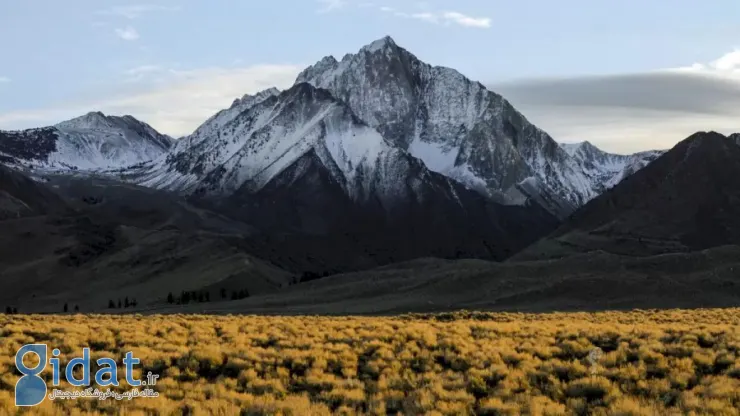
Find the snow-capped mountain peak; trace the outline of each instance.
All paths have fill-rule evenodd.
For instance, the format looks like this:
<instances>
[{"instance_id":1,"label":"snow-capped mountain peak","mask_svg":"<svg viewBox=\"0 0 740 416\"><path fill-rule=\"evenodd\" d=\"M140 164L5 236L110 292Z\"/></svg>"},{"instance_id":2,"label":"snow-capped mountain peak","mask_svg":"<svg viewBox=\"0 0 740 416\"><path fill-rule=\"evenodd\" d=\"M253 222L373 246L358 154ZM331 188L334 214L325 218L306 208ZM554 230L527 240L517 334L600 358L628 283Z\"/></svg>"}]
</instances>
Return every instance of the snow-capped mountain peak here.
<instances>
[{"instance_id":1,"label":"snow-capped mountain peak","mask_svg":"<svg viewBox=\"0 0 740 416\"><path fill-rule=\"evenodd\" d=\"M430 174L417 160L385 140L381 134L358 118L345 104L335 98L326 90L317 88L307 83L298 83L291 88L234 114L224 123L220 117L213 118L196 131L197 139L184 138L168 156L157 161L154 166L139 173L139 181L142 185L190 193L194 192L221 195L229 195L241 190L257 192L308 154L313 155L353 201L364 203L371 200L380 201L383 207L390 209L401 201L425 199L423 180ZM449 195L454 194L452 182L447 178L442 186Z\"/></svg>"},{"instance_id":2,"label":"snow-capped mountain peak","mask_svg":"<svg viewBox=\"0 0 740 416\"><path fill-rule=\"evenodd\" d=\"M599 150L595 146L588 141L581 141L583 142L569 143L560 143L561 148L567 152L571 156L573 156L580 152L590 152L594 149Z\"/></svg>"},{"instance_id":3,"label":"snow-capped mountain peak","mask_svg":"<svg viewBox=\"0 0 740 416\"><path fill-rule=\"evenodd\" d=\"M347 104L358 117L377 130L391 143L420 159L431 169L456 180L497 201L509 204L520 204L530 198L544 205L549 211L563 217L599 194L605 185L603 177L586 171L576 152L595 154L601 152L589 143L563 149L546 133L532 124L505 99L478 82L472 81L454 69L429 65L398 45L388 36L362 47L357 54L348 54L339 62L328 56L299 74L295 83L307 82L317 87L327 89L336 97Z\"/></svg>"},{"instance_id":4,"label":"snow-capped mountain peak","mask_svg":"<svg viewBox=\"0 0 740 416\"><path fill-rule=\"evenodd\" d=\"M390 142L420 159L431 169L448 176L500 202L518 204L523 202L521 183L537 184L536 189L528 188L526 192L544 192L551 211L564 216L597 194L575 162L547 134L531 124L502 97L450 68L430 66L396 44L389 36L362 47L358 53L348 55L340 62L326 57L299 75L295 83L307 82L330 91L333 95L349 105L353 112L370 126L375 128Z\"/></svg>"},{"instance_id":5,"label":"snow-capped mountain peak","mask_svg":"<svg viewBox=\"0 0 740 416\"><path fill-rule=\"evenodd\" d=\"M361 48L361 52L375 53L375 52L392 50L398 46L393 39L389 36L385 36Z\"/></svg>"},{"instance_id":6,"label":"snow-capped mountain peak","mask_svg":"<svg viewBox=\"0 0 740 416\"><path fill-rule=\"evenodd\" d=\"M265 90L258 92L254 95L246 94L239 98L235 99L232 104L231 109L237 106L242 107L247 107L255 104L263 100L276 95L280 94L280 90L274 87L272 87Z\"/></svg>"},{"instance_id":7,"label":"snow-capped mountain peak","mask_svg":"<svg viewBox=\"0 0 740 416\"><path fill-rule=\"evenodd\" d=\"M577 162L581 169L592 181L597 186L596 190L600 193L618 184L623 179L641 169L664 153L663 151L652 151L642 152L630 155L622 155L605 152L587 141L579 143L561 143L560 146Z\"/></svg>"},{"instance_id":8,"label":"snow-capped mountain peak","mask_svg":"<svg viewBox=\"0 0 740 416\"><path fill-rule=\"evenodd\" d=\"M95 170L118 169L154 159L167 152L173 143L173 138L159 133L149 125L138 120L131 116L107 116L100 112L91 112L82 116L61 122L49 128L18 131L0 132L0 156L12 165L22 165L33 169L56 170Z\"/></svg>"},{"instance_id":9,"label":"snow-capped mountain peak","mask_svg":"<svg viewBox=\"0 0 740 416\"><path fill-rule=\"evenodd\" d=\"M65 129L77 129L106 128L110 128L112 125L111 121L100 111L93 111L81 116L69 120L63 121L55 125L55 127Z\"/></svg>"}]
</instances>

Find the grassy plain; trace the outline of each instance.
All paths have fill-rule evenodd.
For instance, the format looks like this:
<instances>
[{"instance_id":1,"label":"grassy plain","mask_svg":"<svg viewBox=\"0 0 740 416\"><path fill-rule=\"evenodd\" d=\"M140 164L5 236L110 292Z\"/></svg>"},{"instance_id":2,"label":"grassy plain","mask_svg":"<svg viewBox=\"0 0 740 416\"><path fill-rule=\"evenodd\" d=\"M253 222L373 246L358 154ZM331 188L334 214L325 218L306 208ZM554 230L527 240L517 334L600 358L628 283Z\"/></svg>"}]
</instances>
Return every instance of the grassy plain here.
<instances>
[{"instance_id":1,"label":"grassy plain","mask_svg":"<svg viewBox=\"0 0 740 416\"><path fill-rule=\"evenodd\" d=\"M329 317L158 315L152 316L60 315L0 315L0 414L109 414L208 415L269 414L296 415L363 414L461 415L468 414L509 415L622 415L687 414L738 415L740 407L740 309L622 311L618 312L530 314L465 312L391 317ZM112 357L120 363L127 350L143 361L136 374L151 372L162 375L155 388L160 397L119 401L86 399L46 401L38 407L20 411L14 406L13 388L19 376L12 361L19 346L34 342L46 343L62 350L63 362L90 346L93 358ZM50 378L49 366L42 375ZM603 354L592 353L598 346Z\"/></svg>"}]
</instances>

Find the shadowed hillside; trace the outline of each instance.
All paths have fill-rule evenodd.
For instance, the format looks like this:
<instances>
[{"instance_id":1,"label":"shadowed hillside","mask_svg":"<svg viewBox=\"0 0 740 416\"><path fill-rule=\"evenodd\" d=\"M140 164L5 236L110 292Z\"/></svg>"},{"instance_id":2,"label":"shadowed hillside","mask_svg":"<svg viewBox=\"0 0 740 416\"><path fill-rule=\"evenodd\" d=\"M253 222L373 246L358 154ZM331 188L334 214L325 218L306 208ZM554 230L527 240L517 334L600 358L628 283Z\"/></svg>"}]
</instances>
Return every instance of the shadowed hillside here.
<instances>
[{"instance_id":1,"label":"shadowed hillside","mask_svg":"<svg viewBox=\"0 0 740 416\"><path fill-rule=\"evenodd\" d=\"M516 256L517 259L560 257L568 254L599 249L614 253L641 256L663 253L692 251L731 244L740 244L740 170L740 146L734 136L728 137L712 132L695 134L683 141L642 170L627 178L618 185L592 201L577 212L553 234Z\"/></svg>"}]
</instances>

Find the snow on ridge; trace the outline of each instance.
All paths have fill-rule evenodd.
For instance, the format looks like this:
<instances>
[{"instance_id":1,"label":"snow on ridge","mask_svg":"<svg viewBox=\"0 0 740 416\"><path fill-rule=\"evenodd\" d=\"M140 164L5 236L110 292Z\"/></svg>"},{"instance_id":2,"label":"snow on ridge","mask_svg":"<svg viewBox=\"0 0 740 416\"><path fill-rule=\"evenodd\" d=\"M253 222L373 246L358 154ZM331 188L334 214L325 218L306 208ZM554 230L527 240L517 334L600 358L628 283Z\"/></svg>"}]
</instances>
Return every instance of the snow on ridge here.
<instances>
[{"instance_id":1,"label":"snow on ridge","mask_svg":"<svg viewBox=\"0 0 740 416\"><path fill-rule=\"evenodd\" d=\"M361 48L361 51L366 51L364 52L372 53L380 51L386 48L391 47L396 45L394 40L390 36L386 36L373 42Z\"/></svg>"},{"instance_id":2,"label":"snow on ridge","mask_svg":"<svg viewBox=\"0 0 740 416\"><path fill-rule=\"evenodd\" d=\"M285 110L286 93L273 88L234 100L232 106L213 115L192 134L178 141L169 154L161 155L154 164L157 168L146 172L146 183L168 188L190 189L212 180L218 190L231 192L246 182L258 189L312 148L322 157L330 157L341 170L345 181L362 180L354 177L358 164L372 170L387 154L401 152L419 160L430 170L444 175L486 195L522 201L522 194L510 191L520 185L530 191L544 193L542 201L554 201L566 210L584 204L630 171L644 166L642 157L613 155L600 151L588 142L558 145L549 135L532 124L504 98L453 69L426 64L396 44L389 36L362 47L356 54L346 54L340 62L330 55L300 72L293 87L305 82L328 91L340 102L313 120L309 102L297 100L289 118ZM369 128L347 123L344 105ZM216 173L222 167L226 173Z\"/></svg>"},{"instance_id":3,"label":"snow on ridge","mask_svg":"<svg viewBox=\"0 0 740 416\"><path fill-rule=\"evenodd\" d=\"M174 185L181 188L194 188L213 172L220 169L225 172L213 187L214 192L230 193L247 183L252 190L258 190L310 150L320 145L328 149L335 162L350 180L353 175L353 171L363 164L369 169L373 167L383 148L388 146L377 132L362 124L356 124L354 119L341 104L306 85L295 87L278 97L278 101L269 103L263 101L242 111L237 115L229 114L226 120L213 119L212 125L204 126L195 133L200 136L197 141L190 141L186 147L178 146L173 157L196 161L187 165L188 172L175 172L172 163L159 163L154 172L145 175L144 184L168 187ZM189 184L173 179L164 179L165 175L187 177Z\"/></svg>"},{"instance_id":4,"label":"snow on ridge","mask_svg":"<svg viewBox=\"0 0 740 416\"><path fill-rule=\"evenodd\" d=\"M160 134L150 126L130 116L107 116L100 112L91 112L84 115L41 129L31 129L18 132L5 132L14 140L26 137L20 141L28 147L24 151L12 152L8 155L20 164L33 170L62 172L79 171L101 171L122 168L154 159L167 152L172 143L171 137Z\"/></svg>"},{"instance_id":5,"label":"snow on ridge","mask_svg":"<svg viewBox=\"0 0 740 416\"><path fill-rule=\"evenodd\" d=\"M587 142L583 141L585 142L569 143L559 143L560 147L564 150L572 157L574 156L576 152L578 152L581 148Z\"/></svg>"},{"instance_id":6,"label":"snow on ridge","mask_svg":"<svg viewBox=\"0 0 740 416\"><path fill-rule=\"evenodd\" d=\"M245 110L217 129L202 129L203 136L184 147L178 146L166 157L136 173L138 184L188 193L203 192L213 195L229 195L241 190L257 192L311 151L350 198L358 202L378 201L387 209L413 195L413 200L422 201L429 188L424 183L430 179L429 171L414 157L386 140L382 134L356 117L348 107L324 90L303 83L296 85L269 102L266 100ZM451 182L445 192L451 198L456 198Z\"/></svg>"}]
</instances>

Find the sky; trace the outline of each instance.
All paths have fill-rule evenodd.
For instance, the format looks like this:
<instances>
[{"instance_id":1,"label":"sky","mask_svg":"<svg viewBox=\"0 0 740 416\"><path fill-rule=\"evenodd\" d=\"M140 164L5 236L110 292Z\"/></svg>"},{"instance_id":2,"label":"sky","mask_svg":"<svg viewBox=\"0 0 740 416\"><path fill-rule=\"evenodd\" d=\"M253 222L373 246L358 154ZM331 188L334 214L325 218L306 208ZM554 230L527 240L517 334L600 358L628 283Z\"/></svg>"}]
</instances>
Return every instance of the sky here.
<instances>
[{"instance_id":1,"label":"sky","mask_svg":"<svg viewBox=\"0 0 740 416\"><path fill-rule=\"evenodd\" d=\"M740 131L740 4L737 0L599 0L439 0L433 1L395 0L161 0L153 1L69 0L0 1L0 129L17 129L50 125L94 110L115 115L130 114L175 137L188 134L218 110L229 106L235 98L273 86L290 87L299 71L329 54L339 58L387 35L425 62L456 69L509 99L527 118L562 142L589 141L609 151L621 153L669 147L697 130Z\"/></svg>"}]
</instances>

